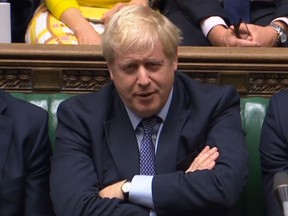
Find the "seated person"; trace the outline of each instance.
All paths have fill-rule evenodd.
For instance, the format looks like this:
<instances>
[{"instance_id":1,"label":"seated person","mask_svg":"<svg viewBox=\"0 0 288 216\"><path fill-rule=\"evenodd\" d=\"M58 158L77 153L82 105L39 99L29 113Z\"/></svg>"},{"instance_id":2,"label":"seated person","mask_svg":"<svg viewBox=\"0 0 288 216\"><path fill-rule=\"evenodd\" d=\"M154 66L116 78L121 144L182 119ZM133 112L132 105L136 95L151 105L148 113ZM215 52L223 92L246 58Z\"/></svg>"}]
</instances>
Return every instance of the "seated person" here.
<instances>
[{"instance_id":1,"label":"seated person","mask_svg":"<svg viewBox=\"0 0 288 216\"><path fill-rule=\"evenodd\" d=\"M0 153L0 216L50 216L54 215L52 208L50 197L49 182L51 147L48 137L48 116L47 112L40 108L27 102L15 98L0 89Z\"/></svg>"},{"instance_id":2,"label":"seated person","mask_svg":"<svg viewBox=\"0 0 288 216\"><path fill-rule=\"evenodd\" d=\"M58 109L58 124L56 132L56 146L51 162L51 175L50 180L52 203L57 216L99 215L103 216L122 215L140 216L157 215L179 215L183 216L200 215L204 216L219 215L223 216L234 215L235 205L246 182L248 171L248 152L241 123L240 110L240 98L233 86L224 87L198 83L177 70L177 53L180 40L180 31L163 15L145 6L128 6L116 13L108 23L102 36L103 55L106 59L112 81L95 93L76 96L62 102Z\"/></svg>"},{"instance_id":3,"label":"seated person","mask_svg":"<svg viewBox=\"0 0 288 216\"><path fill-rule=\"evenodd\" d=\"M275 194L273 194L273 181L274 175L278 172L284 171L288 171L287 163L288 159L288 127L287 123L288 115L288 89L283 91L275 94L271 97L269 106L262 128L262 132L259 150L260 150L261 163L265 189L265 202L267 211L267 216L283 216L282 207L278 203Z\"/></svg>"},{"instance_id":4,"label":"seated person","mask_svg":"<svg viewBox=\"0 0 288 216\"><path fill-rule=\"evenodd\" d=\"M176 25L182 30L184 38L181 45L210 46L208 45L219 46L241 46L259 46L263 47L282 46L287 46L288 42L284 40L285 36L282 37L282 34L288 34L288 0L263 0L251 1L249 15L248 14L249 21L240 25L240 30L243 34L237 38L234 29L229 27L231 23L236 25L230 18L228 9L224 10L223 5L223 0L161 0L160 5L162 13L166 16ZM274 27L269 24L273 23Z\"/></svg>"},{"instance_id":5,"label":"seated person","mask_svg":"<svg viewBox=\"0 0 288 216\"><path fill-rule=\"evenodd\" d=\"M101 38L100 36L103 32L103 26L110 17L121 8L131 4L148 6L148 0L121 0L123 1L116 0L85 0L81 1L77 0L45 0L46 4L42 4L39 8L32 20L27 31L26 38L26 43L53 44L101 44Z\"/></svg>"}]
</instances>

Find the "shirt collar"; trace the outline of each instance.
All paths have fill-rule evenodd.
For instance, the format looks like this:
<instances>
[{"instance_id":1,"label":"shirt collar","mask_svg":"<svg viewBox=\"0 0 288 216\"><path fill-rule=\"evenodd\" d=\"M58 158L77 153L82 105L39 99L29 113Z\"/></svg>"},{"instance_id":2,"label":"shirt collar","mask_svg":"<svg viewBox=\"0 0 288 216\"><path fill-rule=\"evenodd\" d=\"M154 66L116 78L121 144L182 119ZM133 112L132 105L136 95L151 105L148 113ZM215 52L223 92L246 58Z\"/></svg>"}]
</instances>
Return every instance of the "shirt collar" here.
<instances>
[{"instance_id":1,"label":"shirt collar","mask_svg":"<svg viewBox=\"0 0 288 216\"><path fill-rule=\"evenodd\" d=\"M163 122L164 122L168 113L169 108L171 103L173 92L173 86L172 88L169 95L167 100L164 106L157 115L157 116L161 118ZM142 119L142 118L137 115L133 112L125 105L125 107L127 111L128 115L134 129L135 130L138 125Z\"/></svg>"}]
</instances>

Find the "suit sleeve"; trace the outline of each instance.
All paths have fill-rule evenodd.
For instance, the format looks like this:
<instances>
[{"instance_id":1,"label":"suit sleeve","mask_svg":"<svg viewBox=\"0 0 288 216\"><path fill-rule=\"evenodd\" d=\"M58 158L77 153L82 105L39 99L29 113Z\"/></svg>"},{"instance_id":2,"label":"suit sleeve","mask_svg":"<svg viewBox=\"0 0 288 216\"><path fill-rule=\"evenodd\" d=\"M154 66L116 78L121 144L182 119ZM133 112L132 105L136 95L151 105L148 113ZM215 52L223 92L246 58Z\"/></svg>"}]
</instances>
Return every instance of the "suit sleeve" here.
<instances>
[{"instance_id":1,"label":"suit sleeve","mask_svg":"<svg viewBox=\"0 0 288 216\"><path fill-rule=\"evenodd\" d=\"M200 21L203 19L213 16L219 16L228 21L227 16L223 9L218 1L219 0L177 0L178 3L184 12L185 10L190 17L194 25L199 25Z\"/></svg>"},{"instance_id":2,"label":"suit sleeve","mask_svg":"<svg viewBox=\"0 0 288 216\"><path fill-rule=\"evenodd\" d=\"M288 115L287 113L288 107L284 101L288 98L286 94L286 98L282 98L274 97L271 98L267 114L263 123L261 137L260 146L259 148L260 152L262 172L264 179L265 195L265 199L267 210L269 216L282 215L282 212L280 215L280 207L277 202L273 193L273 175L280 171L288 170L288 155L287 124Z\"/></svg>"},{"instance_id":3,"label":"suit sleeve","mask_svg":"<svg viewBox=\"0 0 288 216\"><path fill-rule=\"evenodd\" d=\"M46 216L50 216L54 215L52 208L50 197L49 182L50 167L51 145L48 136L48 114L46 113L38 117L37 112L33 114L35 118L33 123L26 127L31 127L31 133L27 140L28 146L32 146L25 152L26 155L26 168L27 166L26 185L25 211L24 215L37 216L41 215Z\"/></svg>"},{"instance_id":4,"label":"suit sleeve","mask_svg":"<svg viewBox=\"0 0 288 216\"><path fill-rule=\"evenodd\" d=\"M199 210L208 211L213 215L213 209L228 209L234 205L238 199L241 191L246 183L246 179L248 174L248 152L245 140L245 135L242 127L240 114L239 97L235 91L230 88L224 92L217 103L208 111L203 105L200 112L206 112L202 116L210 115L209 122L203 124L203 128L207 128L207 135L206 144L212 146L216 146L220 154L215 167L213 170L203 170L185 174L183 171L155 176L152 183L153 199L157 215L164 215L170 213L182 215L188 215ZM198 118L199 126L202 120ZM196 144L191 140L191 146ZM214 99L210 98L209 104Z\"/></svg>"},{"instance_id":5,"label":"suit sleeve","mask_svg":"<svg viewBox=\"0 0 288 216\"><path fill-rule=\"evenodd\" d=\"M94 160L91 149L90 136L83 120L74 111L75 104L69 104L67 100L58 107L58 124L56 136L56 144L54 153L52 159L52 166L50 182L51 186L51 194L53 206L57 216L93 216L97 215L106 216L136 216L149 216L149 209L137 205L131 204L122 200L114 198L114 199L101 198L99 194L101 182L97 173L96 167L94 165ZM104 146L105 143L102 144L97 146Z\"/></svg>"},{"instance_id":6,"label":"suit sleeve","mask_svg":"<svg viewBox=\"0 0 288 216\"><path fill-rule=\"evenodd\" d=\"M276 8L274 15L275 18L280 17L284 17L282 16L288 17L288 0L275 0Z\"/></svg>"}]
</instances>

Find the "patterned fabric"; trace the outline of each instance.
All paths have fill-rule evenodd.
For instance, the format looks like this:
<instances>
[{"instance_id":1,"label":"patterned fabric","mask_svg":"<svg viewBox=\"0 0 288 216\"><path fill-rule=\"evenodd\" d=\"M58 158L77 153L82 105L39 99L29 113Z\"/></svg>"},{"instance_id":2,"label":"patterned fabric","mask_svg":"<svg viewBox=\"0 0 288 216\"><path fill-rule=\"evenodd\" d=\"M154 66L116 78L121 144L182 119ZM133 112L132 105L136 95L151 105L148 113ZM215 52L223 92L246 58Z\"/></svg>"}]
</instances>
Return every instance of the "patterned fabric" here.
<instances>
[{"instance_id":1,"label":"patterned fabric","mask_svg":"<svg viewBox=\"0 0 288 216\"><path fill-rule=\"evenodd\" d=\"M152 133L153 129L157 122L157 118L158 117L154 116L150 118L144 118L141 122L144 132L140 147L140 174L143 175L148 175L153 176L155 173L155 147L153 143L152 137Z\"/></svg>"},{"instance_id":2,"label":"patterned fabric","mask_svg":"<svg viewBox=\"0 0 288 216\"><path fill-rule=\"evenodd\" d=\"M65 24L54 17L48 10L44 3L42 4L35 13L35 14L28 27L25 38L25 43L40 44L78 44L78 40L70 28L68 28ZM97 24L93 23L93 18L86 18L92 20L90 23L95 30L99 33L102 34L104 30L104 26L101 24ZM82 11L86 11L82 14L91 14L91 10L88 10L84 7L79 9Z\"/></svg>"}]
</instances>

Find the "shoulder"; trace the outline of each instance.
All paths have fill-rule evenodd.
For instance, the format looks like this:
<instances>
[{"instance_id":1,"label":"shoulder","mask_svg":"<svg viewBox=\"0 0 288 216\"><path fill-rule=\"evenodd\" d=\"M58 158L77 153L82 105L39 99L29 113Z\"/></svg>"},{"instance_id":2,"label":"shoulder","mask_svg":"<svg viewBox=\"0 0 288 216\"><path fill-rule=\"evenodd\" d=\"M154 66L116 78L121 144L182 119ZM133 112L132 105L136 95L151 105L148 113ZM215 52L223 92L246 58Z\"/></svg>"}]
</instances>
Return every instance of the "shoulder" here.
<instances>
[{"instance_id":1,"label":"shoulder","mask_svg":"<svg viewBox=\"0 0 288 216\"><path fill-rule=\"evenodd\" d=\"M13 116L19 116L19 115L23 117L27 116L32 118L36 116L41 116L48 115L47 111L40 107L24 100L25 99L19 99L9 93L5 92L1 90L0 93L0 105L3 109L3 113Z\"/></svg>"},{"instance_id":2,"label":"shoulder","mask_svg":"<svg viewBox=\"0 0 288 216\"><path fill-rule=\"evenodd\" d=\"M279 105L279 103L283 104L288 105L288 89L284 90L274 94L274 95L271 96L271 101L275 102L273 103L278 103Z\"/></svg>"},{"instance_id":3,"label":"shoulder","mask_svg":"<svg viewBox=\"0 0 288 216\"><path fill-rule=\"evenodd\" d=\"M58 109L60 110L65 109L72 109L74 113L78 111L83 112L81 111L90 112L96 112L96 110L109 108L110 105L113 100L117 94L116 90L113 84L109 83L101 89L96 92L90 93L85 93L74 96L65 100L61 102Z\"/></svg>"},{"instance_id":4,"label":"shoulder","mask_svg":"<svg viewBox=\"0 0 288 216\"><path fill-rule=\"evenodd\" d=\"M175 91L175 100L177 100L177 104L182 103L186 106L189 106L190 112L198 112L206 116L210 115L215 116L228 110L234 111L237 116L240 112L240 97L236 90L233 86L221 86L214 84L205 84L199 83L191 78L179 73L176 78ZM201 110L201 112L198 111Z\"/></svg>"},{"instance_id":5,"label":"shoulder","mask_svg":"<svg viewBox=\"0 0 288 216\"><path fill-rule=\"evenodd\" d=\"M269 104L269 110L273 110L272 109L277 112L284 113L282 114L287 113L288 116L288 114L287 109L288 111L288 89L281 91L271 96Z\"/></svg>"}]
</instances>

